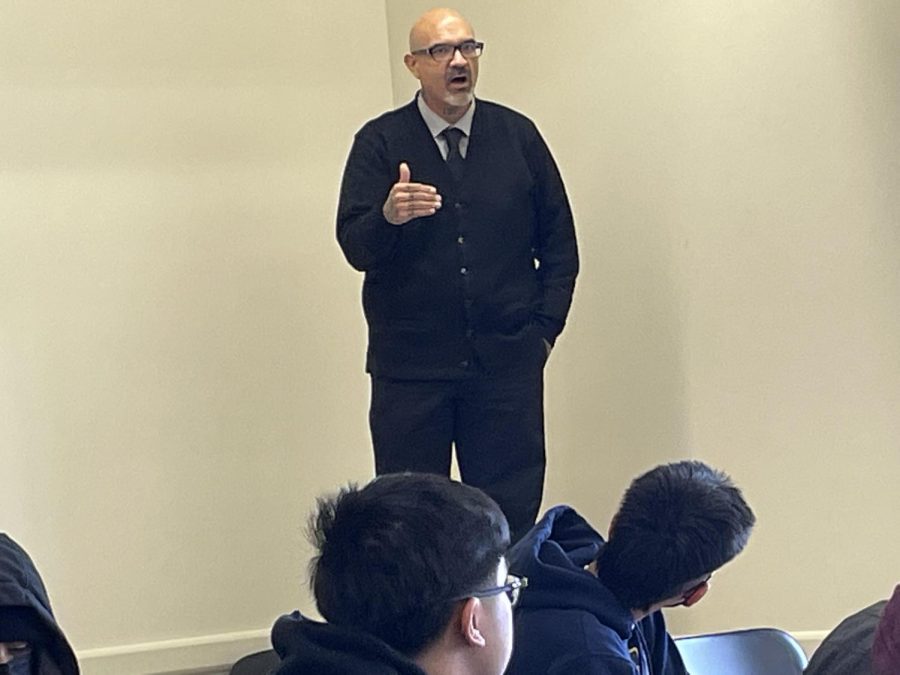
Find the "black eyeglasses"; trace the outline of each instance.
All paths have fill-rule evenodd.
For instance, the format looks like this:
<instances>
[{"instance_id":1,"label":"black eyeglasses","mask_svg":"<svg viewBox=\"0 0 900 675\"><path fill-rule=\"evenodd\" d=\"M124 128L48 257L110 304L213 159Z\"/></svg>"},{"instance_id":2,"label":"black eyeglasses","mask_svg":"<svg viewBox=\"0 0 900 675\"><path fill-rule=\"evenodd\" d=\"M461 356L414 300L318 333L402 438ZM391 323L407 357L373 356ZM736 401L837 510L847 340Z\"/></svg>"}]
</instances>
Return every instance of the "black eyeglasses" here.
<instances>
[{"instance_id":1,"label":"black eyeglasses","mask_svg":"<svg viewBox=\"0 0 900 675\"><path fill-rule=\"evenodd\" d=\"M451 61L457 49L465 59L474 59L480 57L483 51L484 43L472 40L468 40L457 44L451 44L439 43L426 48L419 49L410 51L413 54L421 54L428 53L436 62L444 62Z\"/></svg>"},{"instance_id":2,"label":"black eyeglasses","mask_svg":"<svg viewBox=\"0 0 900 675\"><path fill-rule=\"evenodd\" d=\"M528 587L528 578L509 574L506 585L470 592L452 599L456 601L473 597L481 598L494 596L504 592L509 599L511 606L516 606L522 589Z\"/></svg>"}]
</instances>

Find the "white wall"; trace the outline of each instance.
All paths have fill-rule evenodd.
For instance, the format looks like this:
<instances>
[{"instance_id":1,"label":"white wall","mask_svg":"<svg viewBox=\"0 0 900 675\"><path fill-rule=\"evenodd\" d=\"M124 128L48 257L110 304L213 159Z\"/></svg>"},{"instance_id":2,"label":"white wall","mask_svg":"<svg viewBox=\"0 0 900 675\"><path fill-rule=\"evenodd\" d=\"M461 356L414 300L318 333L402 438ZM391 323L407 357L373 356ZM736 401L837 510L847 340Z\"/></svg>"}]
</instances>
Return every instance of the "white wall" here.
<instances>
[{"instance_id":1,"label":"white wall","mask_svg":"<svg viewBox=\"0 0 900 675\"><path fill-rule=\"evenodd\" d=\"M844 615L889 593L900 578L899 493L894 487L900 468L900 146L899 56L900 6L891 2L589 2L581 0L496 2L462 0L455 5L470 18L485 45L478 94L516 107L535 119L555 152L575 207L583 264L570 323L551 360L549 372L549 483L544 504L572 501L604 527L631 475L674 456L694 455L732 472L759 514L759 525L747 553L716 576L715 590L698 609L673 613L673 628L681 633L769 623L799 632L828 630ZM399 64L410 22L431 3L408 0L388 1L395 103L407 100L416 87Z\"/></svg>"},{"instance_id":2,"label":"white wall","mask_svg":"<svg viewBox=\"0 0 900 675\"><path fill-rule=\"evenodd\" d=\"M127 1L78 3L32 2L0 5L0 243L0 525L30 550L44 573L61 622L86 661L85 672L151 672L229 656L229 652L260 643L276 615L308 603L302 524L317 495L351 479L366 480L372 471L366 417L368 390L363 368L364 334L357 275L343 260L332 234L339 179L352 134L374 112L391 106L384 5L370 2Z\"/></svg>"}]
</instances>

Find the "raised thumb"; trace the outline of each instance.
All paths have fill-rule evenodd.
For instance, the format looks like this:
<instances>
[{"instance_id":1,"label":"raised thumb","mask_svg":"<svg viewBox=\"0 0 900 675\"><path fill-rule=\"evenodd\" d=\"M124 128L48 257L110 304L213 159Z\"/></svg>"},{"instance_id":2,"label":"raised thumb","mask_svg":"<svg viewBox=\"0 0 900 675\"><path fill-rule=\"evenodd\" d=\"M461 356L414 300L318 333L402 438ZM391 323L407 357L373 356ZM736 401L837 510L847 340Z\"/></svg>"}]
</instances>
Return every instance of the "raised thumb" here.
<instances>
[{"instance_id":1,"label":"raised thumb","mask_svg":"<svg viewBox=\"0 0 900 675\"><path fill-rule=\"evenodd\" d=\"M399 166L399 183L406 183L410 182L410 170L408 165L406 162L402 162Z\"/></svg>"}]
</instances>

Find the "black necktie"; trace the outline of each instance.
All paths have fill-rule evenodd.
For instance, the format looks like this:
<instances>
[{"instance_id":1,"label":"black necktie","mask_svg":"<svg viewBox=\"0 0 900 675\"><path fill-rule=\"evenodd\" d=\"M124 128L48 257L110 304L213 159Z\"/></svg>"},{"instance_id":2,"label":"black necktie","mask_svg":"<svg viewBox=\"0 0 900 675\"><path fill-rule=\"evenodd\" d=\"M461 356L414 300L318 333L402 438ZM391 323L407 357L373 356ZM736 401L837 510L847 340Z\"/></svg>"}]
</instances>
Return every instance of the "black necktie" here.
<instances>
[{"instance_id":1,"label":"black necktie","mask_svg":"<svg viewBox=\"0 0 900 675\"><path fill-rule=\"evenodd\" d=\"M460 141L464 135L463 131L457 128L449 127L441 132L441 134L448 144L448 152L446 160L448 167L456 180L459 181L462 177L464 166L464 159L461 154L459 148Z\"/></svg>"}]
</instances>

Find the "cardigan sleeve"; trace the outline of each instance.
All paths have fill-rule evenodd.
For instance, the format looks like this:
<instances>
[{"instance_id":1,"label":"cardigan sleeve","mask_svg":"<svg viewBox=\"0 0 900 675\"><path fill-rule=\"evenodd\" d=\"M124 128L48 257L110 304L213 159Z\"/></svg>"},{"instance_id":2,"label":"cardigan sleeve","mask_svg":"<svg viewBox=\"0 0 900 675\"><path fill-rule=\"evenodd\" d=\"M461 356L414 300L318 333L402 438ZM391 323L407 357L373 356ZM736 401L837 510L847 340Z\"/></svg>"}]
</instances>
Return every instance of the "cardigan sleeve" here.
<instances>
[{"instance_id":1,"label":"cardigan sleeve","mask_svg":"<svg viewBox=\"0 0 900 675\"><path fill-rule=\"evenodd\" d=\"M393 225L383 217L382 207L393 184L397 179L399 167L389 167L385 155L383 136L366 126L357 133L347 160L341 185L337 217L337 240L348 262L358 271L366 271L376 268L390 258L400 235L401 227Z\"/></svg>"},{"instance_id":2,"label":"cardigan sleeve","mask_svg":"<svg viewBox=\"0 0 900 675\"><path fill-rule=\"evenodd\" d=\"M535 127L534 135L530 145L529 160L535 180L534 205L537 217L537 236L535 256L539 263L538 275L542 289L542 298L534 319L551 345L563 329L571 304L579 263L573 216L560 173L548 147Z\"/></svg>"}]
</instances>

